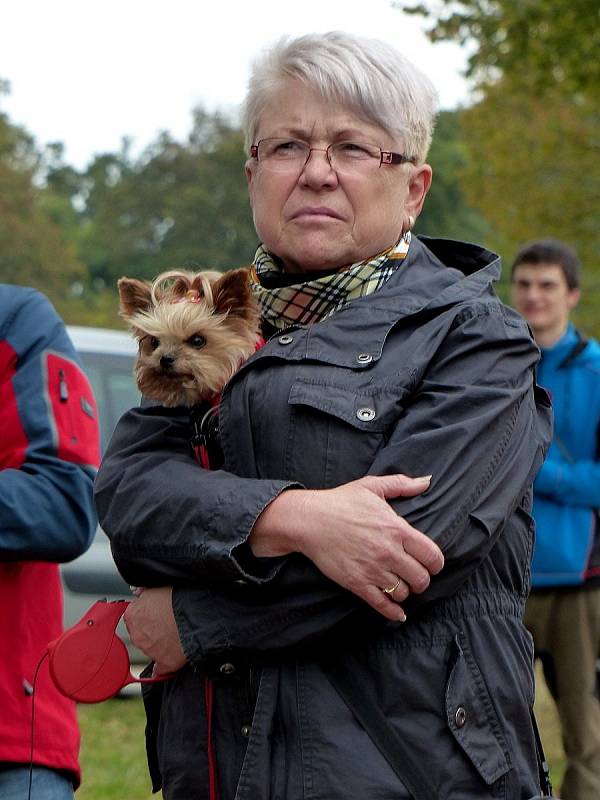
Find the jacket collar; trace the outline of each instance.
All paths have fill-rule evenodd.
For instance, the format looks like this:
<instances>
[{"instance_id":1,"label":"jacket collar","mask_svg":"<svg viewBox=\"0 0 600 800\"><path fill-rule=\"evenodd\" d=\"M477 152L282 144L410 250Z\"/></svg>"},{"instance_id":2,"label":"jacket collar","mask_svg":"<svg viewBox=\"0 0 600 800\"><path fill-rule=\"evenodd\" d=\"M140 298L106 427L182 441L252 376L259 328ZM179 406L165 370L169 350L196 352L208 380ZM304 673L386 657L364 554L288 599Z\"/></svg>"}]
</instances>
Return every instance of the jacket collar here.
<instances>
[{"instance_id":1,"label":"jacket collar","mask_svg":"<svg viewBox=\"0 0 600 800\"><path fill-rule=\"evenodd\" d=\"M315 325L307 326L293 326L272 336L267 345L251 358L251 362L268 357L279 357L288 361L308 359L356 369L364 369L380 358L387 335L393 326L401 319L425 310L435 310L484 296L493 297L491 285L500 275L500 259L498 255L479 246L467 243L426 237L413 237L408 254L396 273L375 293L353 301L330 317ZM347 343L340 348L340 342Z\"/></svg>"}]
</instances>

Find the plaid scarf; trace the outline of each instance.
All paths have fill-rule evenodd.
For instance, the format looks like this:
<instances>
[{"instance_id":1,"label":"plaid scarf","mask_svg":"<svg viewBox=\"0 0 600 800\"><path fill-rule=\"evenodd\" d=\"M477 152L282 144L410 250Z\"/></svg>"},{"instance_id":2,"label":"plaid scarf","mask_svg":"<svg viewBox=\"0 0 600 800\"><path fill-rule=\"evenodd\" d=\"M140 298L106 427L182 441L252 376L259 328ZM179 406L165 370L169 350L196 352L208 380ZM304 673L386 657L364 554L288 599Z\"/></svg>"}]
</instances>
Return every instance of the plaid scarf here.
<instances>
[{"instance_id":1,"label":"plaid scarf","mask_svg":"<svg viewBox=\"0 0 600 800\"><path fill-rule=\"evenodd\" d=\"M309 324L320 321L330 316L352 300L376 292L393 274L406 256L410 243L410 233L406 233L397 244L372 258L356 263L332 273L316 273L308 281L295 282L300 276L285 272L282 266L261 245L257 250L250 276L250 287L259 307L262 318L277 329L282 329L292 324Z\"/></svg>"}]
</instances>

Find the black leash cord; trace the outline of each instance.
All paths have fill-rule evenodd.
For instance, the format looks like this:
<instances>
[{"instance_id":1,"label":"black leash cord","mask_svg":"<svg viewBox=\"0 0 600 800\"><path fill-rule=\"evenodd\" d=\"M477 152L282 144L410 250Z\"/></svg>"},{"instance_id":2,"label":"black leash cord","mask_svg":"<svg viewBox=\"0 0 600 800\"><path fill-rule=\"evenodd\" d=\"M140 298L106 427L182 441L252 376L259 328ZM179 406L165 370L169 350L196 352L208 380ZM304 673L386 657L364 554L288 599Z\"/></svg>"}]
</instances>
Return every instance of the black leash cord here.
<instances>
[{"instance_id":1,"label":"black leash cord","mask_svg":"<svg viewBox=\"0 0 600 800\"><path fill-rule=\"evenodd\" d=\"M48 653L46 651L36 666L31 693L32 702L31 717L30 749L29 772L29 778L27 800L31 800L32 781L33 773L34 745L34 733L35 711L35 692L37 679L40 668L43 662L48 657Z\"/></svg>"}]
</instances>

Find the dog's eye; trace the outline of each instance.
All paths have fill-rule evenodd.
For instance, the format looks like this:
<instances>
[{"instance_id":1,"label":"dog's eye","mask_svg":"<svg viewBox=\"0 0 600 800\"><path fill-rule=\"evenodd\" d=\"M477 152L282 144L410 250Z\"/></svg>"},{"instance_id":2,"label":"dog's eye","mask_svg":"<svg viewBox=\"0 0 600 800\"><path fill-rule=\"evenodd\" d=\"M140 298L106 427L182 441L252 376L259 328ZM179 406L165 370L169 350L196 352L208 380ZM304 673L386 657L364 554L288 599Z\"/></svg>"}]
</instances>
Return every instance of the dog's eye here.
<instances>
[{"instance_id":1,"label":"dog's eye","mask_svg":"<svg viewBox=\"0 0 600 800\"><path fill-rule=\"evenodd\" d=\"M206 342L205 338L199 334L194 334L188 339L188 343L193 347L199 349L205 346Z\"/></svg>"},{"instance_id":2,"label":"dog's eye","mask_svg":"<svg viewBox=\"0 0 600 800\"><path fill-rule=\"evenodd\" d=\"M154 337L150 337L150 341L149 342L152 349L153 350L157 349L158 348L160 344L160 340L158 338Z\"/></svg>"}]
</instances>

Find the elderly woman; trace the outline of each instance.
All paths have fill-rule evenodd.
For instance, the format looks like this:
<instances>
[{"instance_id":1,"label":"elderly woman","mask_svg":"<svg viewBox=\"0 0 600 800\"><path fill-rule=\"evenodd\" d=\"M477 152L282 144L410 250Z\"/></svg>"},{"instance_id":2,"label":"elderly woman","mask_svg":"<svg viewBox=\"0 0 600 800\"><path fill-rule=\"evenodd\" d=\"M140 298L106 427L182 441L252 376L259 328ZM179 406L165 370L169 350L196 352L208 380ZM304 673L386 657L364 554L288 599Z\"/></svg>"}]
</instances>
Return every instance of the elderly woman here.
<instances>
[{"instance_id":1,"label":"elderly woman","mask_svg":"<svg viewBox=\"0 0 600 800\"><path fill-rule=\"evenodd\" d=\"M146 691L148 754L153 781L168 800L287 800L528 798L541 790L531 709L534 695L531 640L520 622L528 586L532 537L530 485L549 439L549 410L532 374L539 354L522 319L498 301L491 286L500 273L499 257L473 244L413 237L410 233L430 186L432 170L425 162L433 125L435 93L428 80L398 52L382 43L335 32L281 42L256 61L244 110L249 155L245 170L259 240L253 286L268 343L242 366L224 390L219 411L223 470L203 471L192 458L187 410L146 407L126 413L114 435L97 482L97 505L119 568L130 583L149 588L131 605L126 619L133 639L162 672L177 671L175 677Z\"/></svg>"}]
</instances>

